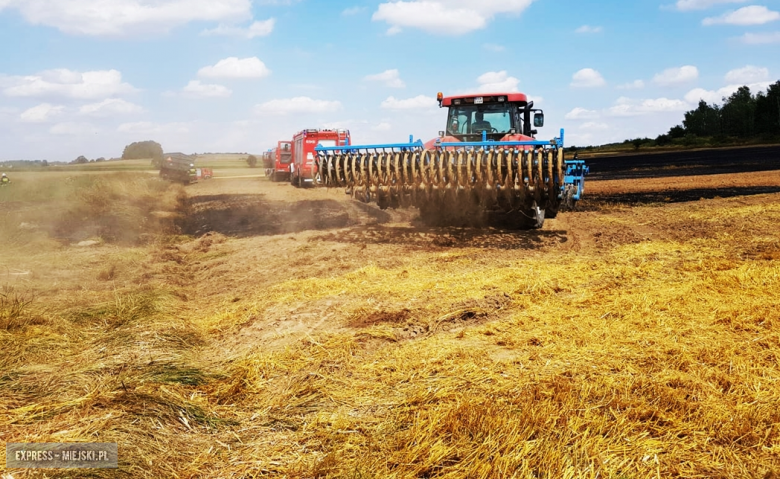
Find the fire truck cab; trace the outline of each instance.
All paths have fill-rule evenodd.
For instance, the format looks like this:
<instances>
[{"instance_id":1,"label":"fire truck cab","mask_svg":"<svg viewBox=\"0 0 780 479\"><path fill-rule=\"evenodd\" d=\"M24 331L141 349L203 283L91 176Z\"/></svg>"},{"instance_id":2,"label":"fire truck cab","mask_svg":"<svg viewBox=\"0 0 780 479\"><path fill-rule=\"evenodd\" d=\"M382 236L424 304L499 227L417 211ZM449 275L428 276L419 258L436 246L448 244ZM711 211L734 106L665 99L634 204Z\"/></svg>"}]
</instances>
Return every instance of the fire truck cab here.
<instances>
[{"instance_id":1,"label":"fire truck cab","mask_svg":"<svg viewBox=\"0 0 780 479\"><path fill-rule=\"evenodd\" d=\"M292 146L290 141L278 141L277 147L270 150L269 154L273 165L268 175L271 181L285 181L289 179L291 170L292 154Z\"/></svg>"},{"instance_id":2,"label":"fire truck cab","mask_svg":"<svg viewBox=\"0 0 780 479\"><path fill-rule=\"evenodd\" d=\"M351 142L349 130L340 129L336 130L326 129L305 129L293 136L292 147L293 162L290 166L290 181L295 187L314 186L319 183L319 176L315 162L316 155L314 150L317 145L328 146L349 146Z\"/></svg>"}]
</instances>

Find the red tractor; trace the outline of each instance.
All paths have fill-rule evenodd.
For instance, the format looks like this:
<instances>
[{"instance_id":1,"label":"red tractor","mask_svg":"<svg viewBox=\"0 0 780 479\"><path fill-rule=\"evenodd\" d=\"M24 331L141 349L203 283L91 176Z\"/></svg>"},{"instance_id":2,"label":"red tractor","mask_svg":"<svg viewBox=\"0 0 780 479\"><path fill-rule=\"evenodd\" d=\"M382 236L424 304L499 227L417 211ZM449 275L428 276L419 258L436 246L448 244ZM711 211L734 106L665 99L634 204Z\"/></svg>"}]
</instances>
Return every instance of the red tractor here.
<instances>
[{"instance_id":1,"label":"red tractor","mask_svg":"<svg viewBox=\"0 0 780 479\"><path fill-rule=\"evenodd\" d=\"M439 93L439 106L449 108L445 131L439 131L439 138L432 139L423 145L427 149L432 149L439 143L480 142L484 141L495 142L517 142L534 141L537 133L535 127L543 126L543 111L533 108L533 102L529 102L526 95L522 93L504 93L506 94L464 95L445 97ZM533 149L529 144L525 149Z\"/></svg>"},{"instance_id":2,"label":"red tractor","mask_svg":"<svg viewBox=\"0 0 780 479\"><path fill-rule=\"evenodd\" d=\"M572 207L581 198L587 166L575 157L568 161L564 156L564 132L560 129L560 136L546 141L536 139L537 128L545 126L543 112L533 108L533 103L522 93L482 93L445 97L440 93L436 96L440 106L448 108L445 130L440 131L438 137L424 143L411 137L408 143L338 146L321 145L316 148L317 168L325 186L343 186L357 199L367 202L376 202L380 208L417 207L423 220L441 223L479 223L487 216L502 216L512 225L522 228L541 228L545 218L555 218L560 208Z\"/></svg>"},{"instance_id":3,"label":"red tractor","mask_svg":"<svg viewBox=\"0 0 780 479\"><path fill-rule=\"evenodd\" d=\"M290 141L279 141L276 148L271 149L266 153L268 156L268 162L270 165L266 172L271 181L285 181L289 180L290 176L292 157L292 147Z\"/></svg>"},{"instance_id":4,"label":"red tractor","mask_svg":"<svg viewBox=\"0 0 780 479\"><path fill-rule=\"evenodd\" d=\"M292 154L293 160L290 178L291 183L296 187L313 186L319 183L317 167L315 163L316 154L315 149L318 145L326 147L347 146L351 145L350 131L341 129L336 130L324 129L305 129L293 136L292 147Z\"/></svg>"}]
</instances>

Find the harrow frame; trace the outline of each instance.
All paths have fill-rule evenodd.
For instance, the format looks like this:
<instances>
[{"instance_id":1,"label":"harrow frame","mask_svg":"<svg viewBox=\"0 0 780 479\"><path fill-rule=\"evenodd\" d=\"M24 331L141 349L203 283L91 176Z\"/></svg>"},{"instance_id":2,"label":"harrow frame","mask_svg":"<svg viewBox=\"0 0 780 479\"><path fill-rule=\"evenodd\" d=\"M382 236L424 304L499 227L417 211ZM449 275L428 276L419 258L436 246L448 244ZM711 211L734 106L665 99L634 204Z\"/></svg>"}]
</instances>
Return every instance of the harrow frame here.
<instances>
[{"instance_id":1,"label":"harrow frame","mask_svg":"<svg viewBox=\"0 0 780 479\"><path fill-rule=\"evenodd\" d=\"M425 149L424 144L410 135L409 143L340 146L326 147L318 145L315 149L318 182L327 187L346 187L347 193L364 202L376 201L380 208L417 206L424 216L436 216L446 211L458 211L466 215L474 215L475 211L496 209L508 213L516 213L526 227L540 227L545 217L553 218L561 208L573 208L584 192L584 177L589 171L581 159L564 160L564 130L560 129L560 136L549 141L488 141L483 131L483 142L443 142L437 139L432 149Z\"/></svg>"}]
</instances>

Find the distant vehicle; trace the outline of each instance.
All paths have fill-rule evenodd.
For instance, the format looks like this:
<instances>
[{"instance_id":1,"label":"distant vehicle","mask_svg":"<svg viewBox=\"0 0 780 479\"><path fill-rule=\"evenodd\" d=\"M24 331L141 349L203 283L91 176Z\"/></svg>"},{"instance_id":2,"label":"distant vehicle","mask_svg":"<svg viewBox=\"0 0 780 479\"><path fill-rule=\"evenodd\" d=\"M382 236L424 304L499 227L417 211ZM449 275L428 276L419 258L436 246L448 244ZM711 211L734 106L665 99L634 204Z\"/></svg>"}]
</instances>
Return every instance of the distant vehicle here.
<instances>
[{"instance_id":1,"label":"distant vehicle","mask_svg":"<svg viewBox=\"0 0 780 479\"><path fill-rule=\"evenodd\" d=\"M185 184L193 183L197 181L198 177L198 172L194 164L194 159L188 155L180 154L171 154L166 157L161 164L160 173L160 177L167 180L179 182Z\"/></svg>"},{"instance_id":2,"label":"distant vehicle","mask_svg":"<svg viewBox=\"0 0 780 479\"><path fill-rule=\"evenodd\" d=\"M315 149L318 145L325 147L349 146L351 142L349 130L340 129L336 130L326 129L305 129L293 136L292 147L292 155L293 161L291 168L290 181L295 187L312 186L321 183L315 161L316 156Z\"/></svg>"},{"instance_id":3,"label":"distant vehicle","mask_svg":"<svg viewBox=\"0 0 780 479\"><path fill-rule=\"evenodd\" d=\"M286 181L290 179L290 167L292 160L292 145L290 141L279 141L277 147L270 150L269 149L270 161L272 165L266 173L271 181Z\"/></svg>"},{"instance_id":4,"label":"distant vehicle","mask_svg":"<svg viewBox=\"0 0 780 479\"><path fill-rule=\"evenodd\" d=\"M199 181L201 179L205 180L210 179L213 177L213 170L210 168L196 168L196 177Z\"/></svg>"},{"instance_id":5,"label":"distant vehicle","mask_svg":"<svg viewBox=\"0 0 780 479\"><path fill-rule=\"evenodd\" d=\"M273 167L274 161L273 163L272 149L268 149L268 150L262 153L261 158L262 166L264 169L265 176L270 178L270 177L273 172Z\"/></svg>"}]
</instances>

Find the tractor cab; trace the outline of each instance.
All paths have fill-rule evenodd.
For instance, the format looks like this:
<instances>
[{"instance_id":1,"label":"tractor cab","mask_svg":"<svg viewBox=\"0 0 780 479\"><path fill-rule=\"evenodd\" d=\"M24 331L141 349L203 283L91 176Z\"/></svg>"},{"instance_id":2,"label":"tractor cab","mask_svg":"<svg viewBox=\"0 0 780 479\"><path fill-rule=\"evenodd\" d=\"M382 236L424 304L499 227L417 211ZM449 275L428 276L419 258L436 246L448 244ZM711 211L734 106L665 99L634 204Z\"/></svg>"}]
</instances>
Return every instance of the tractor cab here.
<instances>
[{"instance_id":1,"label":"tractor cab","mask_svg":"<svg viewBox=\"0 0 780 479\"><path fill-rule=\"evenodd\" d=\"M535 128L543 126L544 120L543 111L533 108L533 102L529 102L525 94L519 93L498 93L444 97L440 92L437 97L440 107L447 107L449 111L445 130L440 133L439 137L448 137L467 142L481 141L484 133L488 140L497 141L515 139L519 134L532 139L537 132Z\"/></svg>"}]
</instances>

